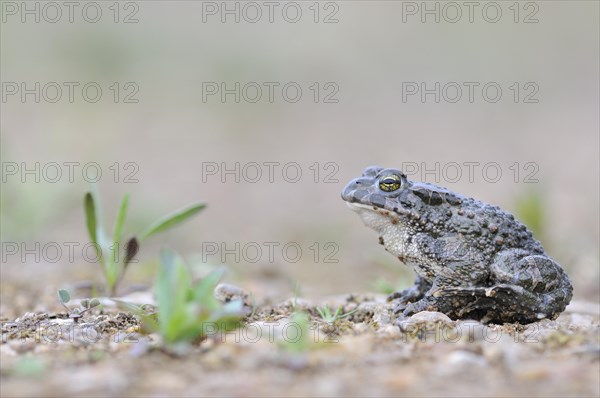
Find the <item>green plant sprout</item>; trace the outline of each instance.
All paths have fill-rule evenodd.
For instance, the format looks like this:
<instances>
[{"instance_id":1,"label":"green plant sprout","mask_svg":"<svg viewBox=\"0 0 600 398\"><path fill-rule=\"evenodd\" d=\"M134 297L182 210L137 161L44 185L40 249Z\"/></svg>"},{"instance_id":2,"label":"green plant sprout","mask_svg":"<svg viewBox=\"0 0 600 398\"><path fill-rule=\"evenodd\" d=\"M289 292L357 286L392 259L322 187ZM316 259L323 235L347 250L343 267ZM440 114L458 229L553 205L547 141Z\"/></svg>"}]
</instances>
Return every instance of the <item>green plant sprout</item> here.
<instances>
[{"instance_id":1,"label":"green plant sprout","mask_svg":"<svg viewBox=\"0 0 600 398\"><path fill-rule=\"evenodd\" d=\"M384 294L389 295L402 290L410 286L414 280L412 273L409 268L396 261L390 261L384 258L373 260L378 264L390 270L395 276L395 282L390 282L388 278L381 276L371 282L371 285L375 291Z\"/></svg>"},{"instance_id":2,"label":"green plant sprout","mask_svg":"<svg viewBox=\"0 0 600 398\"><path fill-rule=\"evenodd\" d=\"M329 324L333 324L336 320L342 319L349 316L358 310L356 309L345 314L341 314L342 308L341 306L337 308L334 314L332 314L330 308L326 305L323 309L319 307L316 308L319 315L323 321Z\"/></svg>"},{"instance_id":3,"label":"green plant sprout","mask_svg":"<svg viewBox=\"0 0 600 398\"><path fill-rule=\"evenodd\" d=\"M308 314L304 312L300 311L292 314L290 319L292 324L296 324L298 335L291 339L285 339L282 345L289 353L297 355L306 353L310 349L312 342L311 343L310 323Z\"/></svg>"},{"instance_id":4,"label":"green plant sprout","mask_svg":"<svg viewBox=\"0 0 600 398\"><path fill-rule=\"evenodd\" d=\"M396 286L389 282L386 278L382 277L378 277L372 284L373 288L376 292L382 293L388 295L392 294L395 292L402 290L401 286L405 285L403 280L402 283L398 282Z\"/></svg>"},{"instance_id":5,"label":"green plant sprout","mask_svg":"<svg viewBox=\"0 0 600 398\"><path fill-rule=\"evenodd\" d=\"M75 323L77 323L84 313L100 305L100 301L96 298L90 299L81 299L79 307L68 307L66 304L70 302L71 298L69 292L63 289L57 290L57 292L60 303L66 308L70 318L74 320Z\"/></svg>"},{"instance_id":6,"label":"green plant sprout","mask_svg":"<svg viewBox=\"0 0 600 398\"><path fill-rule=\"evenodd\" d=\"M139 234L129 239L125 246L125 255L121 257L119 253L123 227L127 212L129 199L128 193L124 195L121 201L113 233L112 239L107 236L102 222L102 212L101 205L95 185L93 185L92 190L85 195L84 204L88 234L91 241L95 245L110 295L115 296L118 283L122 280L128 265L138 252L140 244L143 240L157 233L162 232L186 220L205 208L205 203L195 203L159 219L150 225Z\"/></svg>"},{"instance_id":7,"label":"green plant sprout","mask_svg":"<svg viewBox=\"0 0 600 398\"><path fill-rule=\"evenodd\" d=\"M545 199L546 197L539 189L531 188L520 194L515 203L517 217L532 231L533 235L543 243L547 243L547 237L545 233L546 229L546 216L545 212L546 206Z\"/></svg>"},{"instance_id":8,"label":"green plant sprout","mask_svg":"<svg viewBox=\"0 0 600 398\"><path fill-rule=\"evenodd\" d=\"M300 286L300 282L298 281L296 281L294 292L294 295L292 305L292 309L295 313L297 309L297 302L298 294Z\"/></svg>"},{"instance_id":9,"label":"green plant sprout","mask_svg":"<svg viewBox=\"0 0 600 398\"><path fill-rule=\"evenodd\" d=\"M236 300L223 304L214 297L214 289L225 272L224 268L217 269L196 283L192 282L192 276L183 260L170 249L162 249L160 256L159 271L155 286L157 302L156 308L157 314L148 314L143 307L113 299L140 318L142 330L152 333L158 333L162 338L164 345L168 348L186 347L190 342L202 340L209 335L222 331L231 331L240 326L241 319L244 314L242 301Z\"/></svg>"},{"instance_id":10,"label":"green plant sprout","mask_svg":"<svg viewBox=\"0 0 600 398\"><path fill-rule=\"evenodd\" d=\"M18 376L32 379L36 379L42 377L47 370L47 363L32 355L32 353L28 353L19 359L13 366L8 368L8 371L13 373Z\"/></svg>"}]
</instances>

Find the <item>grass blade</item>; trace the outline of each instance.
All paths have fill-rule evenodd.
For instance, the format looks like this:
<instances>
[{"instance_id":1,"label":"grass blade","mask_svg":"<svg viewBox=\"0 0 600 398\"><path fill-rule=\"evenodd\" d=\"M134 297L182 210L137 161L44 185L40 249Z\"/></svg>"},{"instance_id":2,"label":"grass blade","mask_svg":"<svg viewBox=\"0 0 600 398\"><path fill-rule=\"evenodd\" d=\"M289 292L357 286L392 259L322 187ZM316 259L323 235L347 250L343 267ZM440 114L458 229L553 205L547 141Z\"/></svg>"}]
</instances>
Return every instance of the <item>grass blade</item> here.
<instances>
[{"instance_id":1,"label":"grass blade","mask_svg":"<svg viewBox=\"0 0 600 398\"><path fill-rule=\"evenodd\" d=\"M91 241L94 245L96 249L99 262L104 269L105 275L108 280L108 275L107 273L111 267L107 265L107 261L111 262L110 259L106 259L110 244L105 236L102 224L102 214L101 205L99 200L96 186L92 184L90 192L86 193L84 200L84 204L88 234Z\"/></svg>"},{"instance_id":2,"label":"grass blade","mask_svg":"<svg viewBox=\"0 0 600 398\"><path fill-rule=\"evenodd\" d=\"M143 310L141 305L131 303L118 299L114 298L110 298L110 300L116 303L118 308L127 311L134 313L136 315L141 314L145 314L145 311Z\"/></svg>"},{"instance_id":3,"label":"grass blade","mask_svg":"<svg viewBox=\"0 0 600 398\"><path fill-rule=\"evenodd\" d=\"M159 272L156 284L156 291L159 323L163 336L168 336L167 340L172 337L174 328L180 323L185 314L183 312L191 283L191 279L187 269L180 258L172 250L164 248L160 254L160 265Z\"/></svg>"},{"instance_id":4,"label":"grass blade","mask_svg":"<svg viewBox=\"0 0 600 398\"><path fill-rule=\"evenodd\" d=\"M91 192L87 192L84 198L84 206L86 217L86 221L89 237L92 243L97 243L97 233L96 235L97 227L96 209L94 197Z\"/></svg>"},{"instance_id":5,"label":"grass blade","mask_svg":"<svg viewBox=\"0 0 600 398\"><path fill-rule=\"evenodd\" d=\"M93 243L102 251L101 256L109 248L110 243L104 233L104 229L102 223L102 211L100 201L98 195L96 186L92 184L92 188L90 192L86 193L84 201L87 227L89 236Z\"/></svg>"},{"instance_id":6,"label":"grass blade","mask_svg":"<svg viewBox=\"0 0 600 398\"><path fill-rule=\"evenodd\" d=\"M129 194L125 194L122 199L116 221L113 238L115 243L119 243L120 244L123 226L126 216L128 205Z\"/></svg>"},{"instance_id":7,"label":"grass blade","mask_svg":"<svg viewBox=\"0 0 600 398\"><path fill-rule=\"evenodd\" d=\"M156 297L159 316L159 322L162 326L171 319L174 305L173 304L171 294L171 283L172 285L171 276L173 275L175 258L174 260L175 253L171 250L165 248L160 251L160 262L156 285Z\"/></svg>"},{"instance_id":8,"label":"grass blade","mask_svg":"<svg viewBox=\"0 0 600 398\"><path fill-rule=\"evenodd\" d=\"M150 236L168 229L182 222L196 214L206 207L206 205L202 203L197 203L170 214L160 219L153 223L140 234L137 238L139 242Z\"/></svg>"}]
</instances>

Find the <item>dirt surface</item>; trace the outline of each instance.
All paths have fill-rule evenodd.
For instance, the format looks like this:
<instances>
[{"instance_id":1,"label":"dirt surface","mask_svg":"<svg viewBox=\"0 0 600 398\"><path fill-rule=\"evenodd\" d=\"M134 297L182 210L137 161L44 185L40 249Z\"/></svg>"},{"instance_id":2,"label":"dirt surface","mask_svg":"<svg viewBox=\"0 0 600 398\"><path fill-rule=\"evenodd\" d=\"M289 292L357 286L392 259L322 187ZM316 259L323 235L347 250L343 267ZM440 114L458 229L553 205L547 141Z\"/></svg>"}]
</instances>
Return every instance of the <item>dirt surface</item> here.
<instances>
[{"instance_id":1,"label":"dirt surface","mask_svg":"<svg viewBox=\"0 0 600 398\"><path fill-rule=\"evenodd\" d=\"M475 321L452 321L441 313L421 312L397 325L384 295L343 295L312 302L293 298L277 304L258 303L240 330L210 335L208 339L193 345L180 355L161 349L159 336L141 334L138 321L134 316L117 308L110 299L101 299L102 306L87 313L76 322L64 311L25 313L14 319L2 318L2 343L0 347L2 396L307 396L506 396L510 395L545 396L599 396L600 344L598 305L576 301L555 321L545 320L529 325L483 325ZM327 304L332 308L342 306L350 315L331 324L321 321L316 308ZM290 320L294 309L311 315L307 339L299 338L300 325ZM152 294L146 291L132 294L122 299L134 302L152 302ZM26 300L16 289L14 302ZM226 298L222 287L217 297Z\"/></svg>"}]
</instances>

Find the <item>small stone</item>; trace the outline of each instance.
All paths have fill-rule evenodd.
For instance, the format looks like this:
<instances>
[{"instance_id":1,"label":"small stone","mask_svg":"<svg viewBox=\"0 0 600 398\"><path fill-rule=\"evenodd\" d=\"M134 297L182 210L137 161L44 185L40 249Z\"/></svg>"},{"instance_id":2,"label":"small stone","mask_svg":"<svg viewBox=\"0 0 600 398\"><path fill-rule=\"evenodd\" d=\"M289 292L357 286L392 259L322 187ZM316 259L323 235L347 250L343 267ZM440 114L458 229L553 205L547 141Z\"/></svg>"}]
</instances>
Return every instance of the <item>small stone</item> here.
<instances>
[{"instance_id":1,"label":"small stone","mask_svg":"<svg viewBox=\"0 0 600 398\"><path fill-rule=\"evenodd\" d=\"M390 325L386 325L379 330L378 332L379 334L395 338L400 336L402 335L398 326L393 325L389 324Z\"/></svg>"},{"instance_id":2,"label":"small stone","mask_svg":"<svg viewBox=\"0 0 600 398\"><path fill-rule=\"evenodd\" d=\"M485 359L481 356L475 354L469 351L463 350L458 350L450 353L445 359L446 365L462 367L471 366L476 366L481 367L487 365Z\"/></svg>"},{"instance_id":3,"label":"small stone","mask_svg":"<svg viewBox=\"0 0 600 398\"><path fill-rule=\"evenodd\" d=\"M417 324L428 323L441 323L451 325L453 324L453 321L446 315L440 312L426 311L422 311L413 315L409 318L401 320L398 324L401 329L405 326Z\"/></svg>"},{"instance_id":4,"label":"small stone","mask_svg":"<svg viewBox=\"0 0 600 398\"><path fill-rule=\"evenodd\" d=\"M408 318L400 320L397 323L401 332L411 335L418 336L422 339L426 336L432 336L449 335L449 330L453 329L454 322L446 315L440 312L422 311Z\"/></svg>"},{"instance_id":5,"label":"small stone","mask_svg":"<svg viewBox=\"0 0 600 398\"><path fill-rule=\"evenodd\" d=\"M9 356L13 357L17 356L17 353L15 349L9 345L7 344L1 344L0 347L0 356Z\"/></svg>"},{"instance_id":6,"label":"small stone","mask_svg":"<svg viewBox=\"0 0 600 398\"><path fill-rule=\"evenodd\" d=\"M245 310L248 314L252 312L253 305L250 301L249 295L242 289L234 285L223 283L217 285L214 291L215 298L223 303L227 303L233 301L239 300L242 301Z\"/></svg>"},{"instance_id":7,"label":"small stone","mask_svg":"<svg viewBox=\"0 0 600 398\"><path fill-rule=\"evenodd\" d=\"M584 315L573 313L571 317L569 325L569 329L574 330L588 330L592 327L594 319L591 315Z\"/></svg>"},{"instance_id":8,"label":"small stone","mask_svg":"<svg viewBox=\"0 0 600 398\"><path fill-rule=\"evenodd\" d=\"M368 332L370 328L368 324L364 322L359 323L355 324L354 323L353 330L356 335L357 334L363 334Z\"/></svg>"}]
</instances>

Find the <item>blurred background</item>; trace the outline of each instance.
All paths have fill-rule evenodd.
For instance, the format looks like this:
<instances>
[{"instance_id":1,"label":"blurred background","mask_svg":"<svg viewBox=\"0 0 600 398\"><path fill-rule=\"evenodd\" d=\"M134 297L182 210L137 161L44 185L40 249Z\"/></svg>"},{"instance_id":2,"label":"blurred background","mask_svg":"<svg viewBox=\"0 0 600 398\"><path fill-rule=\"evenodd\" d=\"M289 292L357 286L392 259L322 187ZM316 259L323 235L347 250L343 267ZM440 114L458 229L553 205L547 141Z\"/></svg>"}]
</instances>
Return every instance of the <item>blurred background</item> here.
<instances>
[{"instance_id":1,"label":"blurred background","mask_svg":"<svg viewBox=\"0 0 600 398\"><path fill-rule=\"evenodd\" d=\"M98 186L105 210L104 221L111 230L121 196L128 191L131 203L125 235L134 235L158 217L196 200L206 201L208 209L189 222L145 242L123 285L152 283L159 247L167 244L200 268L225 263L232 269L228 280L252 291L256 298L277 300L291 297L297 282L304 297L316 297L354 292L382 292L412 284L413 273L377 245L377 238L339 198L342 187L369 165L404 168L412 179L428 181L499 206L523 219L574 280L576 300L598 301L599 261L599 67L598 2L499 2L493 9L480 2L474 10L441 2L342 1L334 2L276 2L272 9L260 2L155 1L78 3L73 10L40 2L2 2L1 42L1 154L2 316L15 316L42 304L11 300L15 287L53 296L57 287L83 280L103 281L97 264L86 260L79 248L70 260L68 242L87 243L82 197L100 169ZM57 262L41 248L53 241L64 249ZM7 253L8 244L19 246L18 254Z\"/></svg>"}]
</instances>

